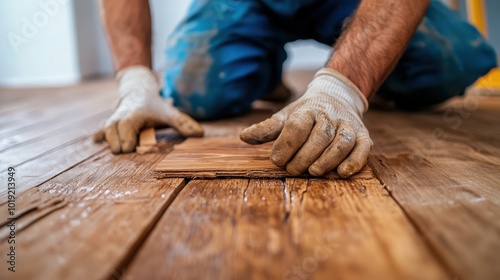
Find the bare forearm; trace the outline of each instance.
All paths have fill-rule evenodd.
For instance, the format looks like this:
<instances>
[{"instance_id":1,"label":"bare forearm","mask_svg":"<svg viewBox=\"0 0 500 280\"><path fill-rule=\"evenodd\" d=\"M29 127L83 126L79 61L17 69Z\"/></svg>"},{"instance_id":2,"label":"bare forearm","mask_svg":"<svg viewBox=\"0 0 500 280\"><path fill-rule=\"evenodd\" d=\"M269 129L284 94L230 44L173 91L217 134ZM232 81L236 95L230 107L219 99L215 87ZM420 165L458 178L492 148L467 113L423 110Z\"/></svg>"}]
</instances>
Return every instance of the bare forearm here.
<instances>
[{"instance_id":1,"label":"bare forearm","mask_svg":"<svg viewBox=\"0 0 500 280\"><path fill-rule=\"evenodd\" d=\"M367 97L377 90L381 84L393 69L423 17L430 1L426 0L362 0L348 27L343 33L334 47L334 53L328 62L327 67L338 71L352 81L363 93Z\"/></svg>"},{"instance_id":2,"label":"bare forearm","mask_svg":"<svg viewBox=\"0 0 500 280\"><path fill-rule=\"evenodd\" d=\"M115 69L118 71L126 67L134 65L142 65L151 68L151 17L149 4L149 0L100 0L101 15L114 61Z\"/></svg>"}]
</instances>

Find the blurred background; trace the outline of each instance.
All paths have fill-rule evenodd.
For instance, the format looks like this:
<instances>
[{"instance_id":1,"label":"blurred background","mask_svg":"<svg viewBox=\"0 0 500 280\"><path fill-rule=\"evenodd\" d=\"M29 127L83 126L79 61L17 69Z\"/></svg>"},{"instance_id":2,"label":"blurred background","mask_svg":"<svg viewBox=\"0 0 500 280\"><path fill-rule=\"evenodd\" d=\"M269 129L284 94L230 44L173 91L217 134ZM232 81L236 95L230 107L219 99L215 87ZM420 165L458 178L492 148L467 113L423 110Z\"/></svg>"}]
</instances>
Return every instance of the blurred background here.
<instances>
[{"instance_id":1,"label":"blurred background","mask_svg":"<svg viewBox=\"0 0 500 280\"><path fill-rule=\"evenodd\" d=\"M0 87L23 87L62 86L76 83L83 79L88 78L113 75L113 68L110 54L100 21L97 0L0 0L0 33L3 38L0 42ZM167 36L184 15L191 1L150 0L153 19L153 62L155 71L162 71L165 65L164 54ZM327 59L330 48L312 41L299 41L286 45L289 57L285 64L286 69L315 69L321 67ZM500 0L484 0L489 37L499 54L500 52L500 29L495 27L500 27ZM457 7L462 15L466 17L465 0L442 0L448 4Z\"/></svg>"}]
</instances>

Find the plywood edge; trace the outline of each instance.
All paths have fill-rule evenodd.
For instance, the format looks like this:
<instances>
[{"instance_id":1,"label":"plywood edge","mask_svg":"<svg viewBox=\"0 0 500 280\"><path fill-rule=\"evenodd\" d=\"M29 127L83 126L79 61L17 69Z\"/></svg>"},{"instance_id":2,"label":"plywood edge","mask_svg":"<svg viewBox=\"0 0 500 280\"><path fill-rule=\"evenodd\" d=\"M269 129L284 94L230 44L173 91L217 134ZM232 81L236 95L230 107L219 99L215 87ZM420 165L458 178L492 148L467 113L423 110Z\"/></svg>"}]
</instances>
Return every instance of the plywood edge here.
<instances>
[{"instance_id":1,"label":"plywood edge","mask_svg":"<svg viewBox=\"0 0 500 280\"><path fill-rule=\"evenodd\" d=\"M147 128L141 131L139 138L139 146L152 146L156 145L157 141L156 140L155 129L152 127L148 128Z\"/></svg>"},{"instance_id":2,"label":"plywood edge","mask_svg":"<svg viewBox=\"0 0 500 280\"><path fill-rule=\"evenodd\" d=\"M303 174L298 176L294 176L290 174L285 170L270 172L266 170L225 170L203 171L191 172L193 171L170 171L154 170L154 176L159 179L174 178L204 179L237 178L251 178L268 179L291 178L321 179L327 179L331 180L338 179L352 180L361 179L371 179L375 178L374 174L371 168L366 165L360 172L348 178L343 178L335 172L331 172L321 177L316 177L309 174Z\"/></svg>"},{"instance_id":3,"label":"plywood edge","mask_svg":"<svg viewBox=\"0 0 500 280\"><path fill-rule=\"evenodd\" d=\"M276 166L271 160L269 156L272 149L272 141L261 145L252 145L245 143L238 138L231 137L213 138L191 138L176 146L172 152L165 156L166 157L154 166L153 170L155 178L197 178L204 179L225 177L232 178L257 178L266 179L294 177L309 178L317 178L308 174L300 176L291 176L284 168ZM366 165L358 174L353 175L350 179L369 179L374 178L372 170ZM325 179L344 179L333 171L326 175L318 178Z\"/></svg>"},{"instance_id":4,"label":"plywood edge","mask_svg":"<svg viewBox=\"0 0 500 280\"><path fill-rule=\"evenodd\" d=\"M144 154L149 153L158 152L159 150L157 146L156 135L154 126L149 128L146 128L141 131L139 137L139 144L136 148L136 152L140 154Z\"/></svg>"}]
</instances>

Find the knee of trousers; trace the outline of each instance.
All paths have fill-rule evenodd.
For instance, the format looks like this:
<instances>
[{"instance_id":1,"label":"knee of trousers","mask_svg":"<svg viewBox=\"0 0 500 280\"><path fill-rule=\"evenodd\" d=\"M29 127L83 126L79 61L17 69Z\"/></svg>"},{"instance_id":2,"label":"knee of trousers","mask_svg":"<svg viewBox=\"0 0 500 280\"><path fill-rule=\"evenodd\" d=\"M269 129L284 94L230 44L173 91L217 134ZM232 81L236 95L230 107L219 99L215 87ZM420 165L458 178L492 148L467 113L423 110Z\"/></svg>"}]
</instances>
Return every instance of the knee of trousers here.
<instances>
[{"instance_id":1,"label":"knee of trousers","mask_svg":"<svg viewBox=\"0 0 500 280\"><path fill-rule=\"evenodd\" d=\"M380 96L394 101L398 107L405 109L415 109L438 104L452 97L463 95L466 89L482 76L488 73L497 63L495 51L472 26L463 25L461 29L452 34L442 34L432 31L420 29L415 35L400 61L393 72L384 83L379 92Z\"/></svg>"},{"instance_id":2,"label":"knee of trousers","mask_svg":"<svg viewBox=\"0 0 500 280\"><path fill-rule=\"evenodd\" d=\"M273 77L269 72L270 67L264 63L246 63L242 61L226 65L212 62L207 68L201 60L207 59L192 57L174 67L169 68L165 75L165 85L162 92L163 97L171 97L176 107L198 120L211 120L238 116L248 111L251 107L252 102L269 92L279 83L279 79Z\"/></svg>"}]
</instances>

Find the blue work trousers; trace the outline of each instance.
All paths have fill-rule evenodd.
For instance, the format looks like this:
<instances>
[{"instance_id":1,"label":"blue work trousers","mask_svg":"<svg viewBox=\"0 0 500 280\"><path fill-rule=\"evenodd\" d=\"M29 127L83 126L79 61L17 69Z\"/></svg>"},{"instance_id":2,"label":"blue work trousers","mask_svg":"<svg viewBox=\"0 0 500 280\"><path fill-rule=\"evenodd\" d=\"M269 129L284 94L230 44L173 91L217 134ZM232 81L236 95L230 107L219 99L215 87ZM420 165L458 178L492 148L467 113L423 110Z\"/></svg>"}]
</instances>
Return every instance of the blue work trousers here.
<instances>
[{"instance_id":1,"label":"blue work trousers","mask_svg":"<svg viewBox=\"0 0 500 280\"><path fill-rule=\"evenodd\" d=\"M264 0L194 0L185 19L181 22L168 39L166 54L165 86L161 95L173 98L175 106L199 120L205 120L237 116L247 111L253 101L260 98L274 90L282 80L282 66L287 56L284 47L286 43L302 39L311 39L332 46L341 33L345 20L351 16L359 4L358 0L290 0L286 1ZM381 97L395 102L402 109L416 109L440 103L451 97L464 94L465 89L495 66L497 62L494 50L474 27L462 19L459 14L449 9L438 1L432 1L424 18L394 70L377 92Z\"/></svg>"}]
</instances>

